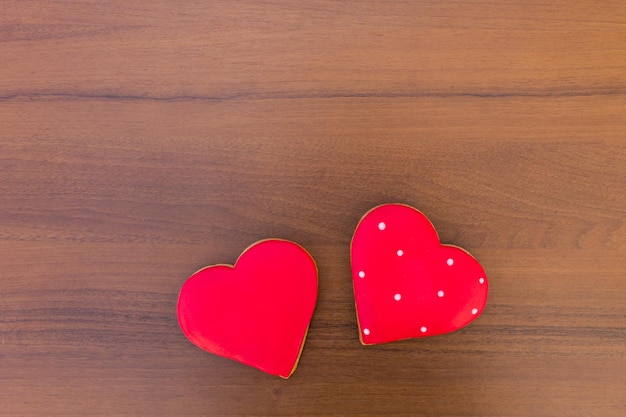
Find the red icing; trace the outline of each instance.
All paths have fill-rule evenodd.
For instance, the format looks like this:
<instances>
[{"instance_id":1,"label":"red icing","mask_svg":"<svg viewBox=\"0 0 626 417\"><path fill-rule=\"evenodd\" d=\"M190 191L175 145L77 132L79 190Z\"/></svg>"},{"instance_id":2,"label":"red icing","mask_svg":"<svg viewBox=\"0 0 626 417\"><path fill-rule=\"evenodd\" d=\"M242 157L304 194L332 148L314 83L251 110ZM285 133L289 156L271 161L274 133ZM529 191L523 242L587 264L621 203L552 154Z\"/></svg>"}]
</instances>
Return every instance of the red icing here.
<instances>
[{"instance_id":1,"label":"red icing","mask_svg":"<svg viewBox=\"0 0 626 417\"><path fill-rule=\"evenodd\" d=\"M353 236L351 250L352 275L361 343L366 344L376 344L410 338L430 336L452 332L467 325L481 314L486 303L488 290L487 278L482 267L469 253L455 246L441 245L437 234L432 224L421 212L409 206L397 204L387 204L372 209L361 220Z\"/></svg>"},{"instance_id":2,"label":"red icing","mask_svg":"<svg viewBox=\"0 0 626 417\"><path fill-rule=\"evenodd\" d=\"M205 268L192 275L183 285L178 300L178 320L183 333L192 343L205 350L257 368L265 372L285 378L289 377L295 369L304 343L317 298L317 270L314 260L303 248L292 242L273 239L259 242L248 248L240 257L234 267L229 265L216 265Z\"/></svg>"}]
</instances>

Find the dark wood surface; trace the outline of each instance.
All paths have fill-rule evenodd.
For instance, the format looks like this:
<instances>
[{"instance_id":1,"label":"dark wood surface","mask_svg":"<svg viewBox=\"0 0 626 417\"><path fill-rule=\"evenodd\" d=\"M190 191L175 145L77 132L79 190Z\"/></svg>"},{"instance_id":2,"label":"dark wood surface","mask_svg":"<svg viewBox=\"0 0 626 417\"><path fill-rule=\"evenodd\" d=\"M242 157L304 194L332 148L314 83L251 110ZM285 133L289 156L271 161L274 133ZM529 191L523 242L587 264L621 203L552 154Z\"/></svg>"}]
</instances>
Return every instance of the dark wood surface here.
<instances>
[{"instance_id":1,"label":"dark wood surface","mask_svg":"<svg viewBox=\"0 0 626 417\"><path fill-rule=\"evenodd\" d=\"M0 5L0 416L19 416L294 415L307 416L626 416L626 2L616 1L350 2L74 1L46 2L1 0ZM370 207L387 202L402 202L418 208L431 218L444 242L463 246L479 259L490 277L490 299L484 314L470 326L450 335L367 347L359 345L350 277L349 242L358 220ZM251 243L270 236L291 239L307 248L319 264L319 299L299 367L286 381L194 348L179 331L175 311L178 289L190 274L209 263L232 262Z\"/></svg>"}]
</instances>

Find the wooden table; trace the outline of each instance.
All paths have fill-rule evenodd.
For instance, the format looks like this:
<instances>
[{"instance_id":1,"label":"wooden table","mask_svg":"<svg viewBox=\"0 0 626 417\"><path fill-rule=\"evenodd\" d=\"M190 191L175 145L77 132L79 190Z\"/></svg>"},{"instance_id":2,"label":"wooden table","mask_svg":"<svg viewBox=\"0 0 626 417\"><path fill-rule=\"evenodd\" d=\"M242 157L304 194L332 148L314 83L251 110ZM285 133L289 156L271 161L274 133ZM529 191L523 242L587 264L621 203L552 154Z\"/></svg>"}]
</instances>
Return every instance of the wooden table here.
<instances>
[{"instance_id":1,"label":"wooden table","mask_svg":"<svg viewBox=\"0 0 626 417\"><path fill-rule=\"evenodd\" d=\"M0 0L0 416L329 416L625 416L626 406L626 3L622 1L351 2L83 1L47 2ZM465 247L481 261L490 279L490 299L484 314L472 325L450 335L365 347L358 342L349 258L349 240L360 217L373 205L397 201L418 207L433 221L443 242ZM319 298L299 367L291 379L283 380L195 348L180 332L175 311L179 288L190 274L209 263L232 263L251 242L270 237L294 240L309 250L319 266Z\"/></svg>"}]
</instances>

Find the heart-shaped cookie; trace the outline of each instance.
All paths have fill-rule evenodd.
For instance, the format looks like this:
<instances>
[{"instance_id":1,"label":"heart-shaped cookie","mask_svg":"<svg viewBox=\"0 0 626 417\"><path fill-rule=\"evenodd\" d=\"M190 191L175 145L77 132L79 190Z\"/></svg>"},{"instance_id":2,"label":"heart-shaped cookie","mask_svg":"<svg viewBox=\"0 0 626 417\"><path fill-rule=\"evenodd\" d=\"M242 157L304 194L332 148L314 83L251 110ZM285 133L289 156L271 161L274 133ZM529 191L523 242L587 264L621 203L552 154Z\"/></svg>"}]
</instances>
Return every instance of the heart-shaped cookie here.
<instances>
[{"instance_id":1,"label":"heart-shaped cookie","mask_svg":"<svg viewBox=\"0 0 626 417\"><path fill-rule=\"evenodd\" d=\"M452 332L467 325L481 314L486 304L488 289L487 277L482 267L468 252L455 246L441 245L434 227L422 213L412 207L400 204L385 204L371 210L360 220L353 237L351 247L351 264L360 341L365 345L382 343L411 338L437 335Z\"/></svg>"},{"instance_id":2,"label":"heart-shaped cookie","mask_svg":"<svg viewBox=\"0 0 626 417\"><path fill-rule=\"evenodd\" d=\"M270 239L255 243L240 256L235 265L213 265L194 273L184 284L180 292L177 310L180 327L187 338L195 345L209 352L241 362L273 375L287 378L295 371L305 340L317 299L317 267L311 255L299 245L286 240Z\"/></svg>"}]
</instances>

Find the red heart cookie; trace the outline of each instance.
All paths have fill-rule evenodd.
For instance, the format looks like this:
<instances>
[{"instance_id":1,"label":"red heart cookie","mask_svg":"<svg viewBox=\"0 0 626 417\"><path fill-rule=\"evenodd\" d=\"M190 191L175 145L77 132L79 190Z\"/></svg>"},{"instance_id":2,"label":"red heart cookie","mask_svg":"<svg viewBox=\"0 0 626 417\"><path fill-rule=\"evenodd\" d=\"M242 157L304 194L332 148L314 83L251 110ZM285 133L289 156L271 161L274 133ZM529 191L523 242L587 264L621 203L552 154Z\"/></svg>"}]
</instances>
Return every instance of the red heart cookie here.
<instances>
[{"instance_id":1,"label":"red heart cookie","mask_svg":"<svg viewBox=\"0 0 626 417\"><path fill-rule=\"evenodd\" d=\"M421 212L409 206L398 204L387 204L371 209L359 222L352 240L351 249L351 264L360 340L365 345L383 343L410 338L430 336L452 332L467 325L481 314L486 303L488 290L487 278L482 267L469 253L458 247L440 244L439 238L432 224Z\"/></svg>"},{"instance_id":2,"label":"red heart cookie","mask_svg":"<svg viewBox=\"0 0 626 417\"><path fill-rule=\"evenodd\" d=\"M271 239L258 242L251 246L240 256L235 265L213 265L194 273L184 284L180 292L177 310L180 327L187 338L195 345L209 352L241 362L273 375L287 378L295 371L317 300L317 267L311 255L299 245L285 240Z\"/></svg>"}]
</instances>

